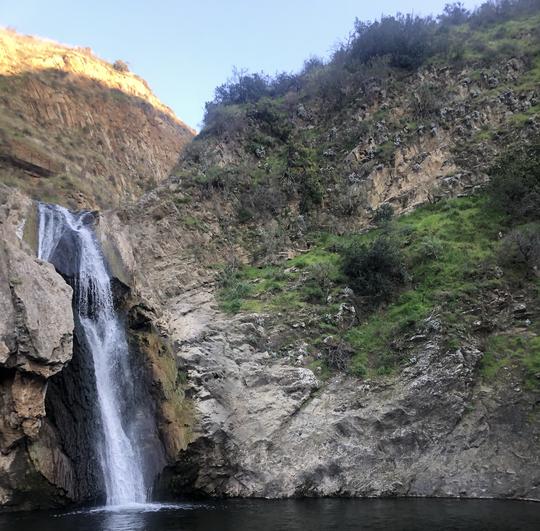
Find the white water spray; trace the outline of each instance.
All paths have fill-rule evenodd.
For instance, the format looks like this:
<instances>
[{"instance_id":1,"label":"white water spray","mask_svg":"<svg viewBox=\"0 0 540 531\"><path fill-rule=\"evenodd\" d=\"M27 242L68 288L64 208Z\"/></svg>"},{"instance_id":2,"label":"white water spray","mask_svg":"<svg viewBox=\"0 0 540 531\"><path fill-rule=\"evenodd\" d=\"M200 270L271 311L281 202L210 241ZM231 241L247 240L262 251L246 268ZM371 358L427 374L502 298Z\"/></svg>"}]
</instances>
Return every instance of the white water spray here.
<instances>
[{"instance_id":1,"label":"white water spray","mask_svg":"<svg viewBox=\"0 0 540 531\"><path fill-rule=\"evenodd\" d=\"M103 432L98 443L101 465L105 482L108 505L120 505L146 503L147 491L144 480L142 460L122 423L122 402L126 386L133 386L133 381L128 359L128 346L124 330L114 309L110 277L89 220L87 212L73 213L62 207L54 205L39 204L39 238L38 255L41 259L51 261L62 237L70 232L77 242L78 256L72 258L79 261L78 272L74 281L75 305L81 327L93 359L99 410Z\"/></svg>"}]
</instances>

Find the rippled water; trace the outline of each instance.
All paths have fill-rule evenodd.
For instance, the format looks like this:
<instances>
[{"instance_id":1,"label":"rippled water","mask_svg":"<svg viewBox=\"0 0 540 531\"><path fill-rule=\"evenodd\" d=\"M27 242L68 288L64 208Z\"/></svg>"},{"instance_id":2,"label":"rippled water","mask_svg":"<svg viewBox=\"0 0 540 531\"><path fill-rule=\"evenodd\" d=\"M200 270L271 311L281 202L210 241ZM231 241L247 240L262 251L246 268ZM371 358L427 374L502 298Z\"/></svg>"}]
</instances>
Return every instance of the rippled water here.
<instances>
[{"instance_id":1,"label":"rippled water","mask_svg":"<svg viewBox=\"0 0 540 531\"><path fill-rule=\"evenodd\" d=\"M466 530L506 531L519 530L540 530L540 504L530 502L478 500L377 499L363 500L337 499L305 499L299 500L265 501L261 500L224 500L167 505L149 504L65 512L37 512L0 515L0 530L19 531L224 531L280 531L299 530L303 531L390 530L425 531Z\"/></svg>"}]
</instances>

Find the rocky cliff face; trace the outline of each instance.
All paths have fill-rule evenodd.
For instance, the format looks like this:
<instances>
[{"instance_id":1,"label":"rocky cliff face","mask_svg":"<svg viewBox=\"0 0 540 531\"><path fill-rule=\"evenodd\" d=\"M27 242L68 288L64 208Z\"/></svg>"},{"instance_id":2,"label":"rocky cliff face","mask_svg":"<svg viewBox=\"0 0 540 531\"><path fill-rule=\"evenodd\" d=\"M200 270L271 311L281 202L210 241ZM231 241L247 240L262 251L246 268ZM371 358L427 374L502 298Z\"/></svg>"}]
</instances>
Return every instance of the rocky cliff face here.
<instances>
[{"instance_id":1,"label":"rocky cliff face","mask_svg":"<svg viewBox=\"0 0 540 531\"><path fill-rule=\"evenodd\" d=\"M472 343L450 350L444 347L436 317L426 321L424 338L415 340L412 361L395 377L383 381L361 381L338 375L323 383L311 370L293 364L262 348L267 332L262 315L247 315L234 320L224 320L207 308L207 326L193 337L177 337L179 365L188 370L191 395L198 413L193 440L164 475L163 492L262 497L317 496L397 496L513 497L537 499L537 463L538 425L530 422L529 416L534 414L534 402L529 394L522 391L519 378L513 376L507 383L493 387L480 384L477 377L482 352ZM198 320L203 309L199 308L193 312Z\"/></svg>"},{"instance_id":2,"label":"rocky cliff face","mask_svg":"<svg viewBox=\"0 0 540 531\"><path fill-rule=\"evenodd\" d=\"M540 313L536 288L530 278L508 283L492 254L504 235L491 227L486 247L469 249L475 230L458 237L479 208L476 202L464 213L443 199L480 192L488 179L488 165L512 140L528 141L538 130L537 59L516 54L498 62L472 61L443 66L435 62L406 75L394 72L350 86L341 106L322 97L290 93L275 102L267 99L234 108L190 145L168 178L164 180L188 134L133 75L118 72L80 50L71 50L7 35L2 42L15 49L30 72L23 76L10 62L2 82L37 104L24 111L14 91L4 96L3 178L36 198L93 208L114 205L160 182L134 202L100 213L97 231L115 279L115 292L125 316L132 353L155 402L159 428L168 463L156 487L161 499L191 493L219 496L465 496L539 499L538 374L530 375L508 342L491 378L486 377L487 341L493 336L537 341ZM76 388L85 360L81 349L66 369L71 351L70 291L51 267L36 260L27 244L35 230L28 196L5 191L0 269L7 279L0 303L8 316L0 343L2 443L0 485L4 505L25 508L100 497L91 453L77 452L93 422L83 414L93 396L89 382L82 393ZM318 306L297 294L310 281L309 260L336 259L336 249L317 247L316 232L335 239L373 229L374 211L390 203L398 216L428 202L433 208L417 226L405 226L396 239L413 247L417 233L431 238L426 256L414 259L432 260L456 239L456 254L476 254L458 282L479 285L473 292L446 283L442 259L429 287L440 298L421 302L427 309L391 332L387 348L401 357L387 372L376 373L371 351L362 373L330 365L324 353L337 335L360 329L371 316L356 316L346 288L336 281ZM224 307L220 274L227 266L241 277L234 309ZM450 239L437 244L436 215L453 231ZM47 132L67 127L73 132L74 146ZM534 30L511 26L529 44ZM379 315L381 335L390 314L384 307ZM45 302L54 301L54 312L36 312ZM413 295L421 280L414 279L408 287Z\"/></svg>"},{"instance_id":3,"label":"rocky cliff face","mask_svg":"<svg viewBox=\"0 0 540 531\"><path fill-rule=\"evenodd\" d=\"M0 497L3 506L16 508L48 506L61 498L73 488L73 471L57 440L57 435L45 415L45 402L48 380L65 366L72 357L73 321L71 306L71 290L51 266L37 259L33 250L25 240L32 238L35 227L34 204L27 197L1 186L0 223L1 236L0 253L0 305L2 316L0 335L1 414L0 421L1 452L0 463Z\"/></svg>"},{"instance_id":4,"label":"rocky cliff face","mask_svg":"<svg viewBox=\"0 0 540 531\"><path fill-rule=\"evenodd\" d=\"M182 242L174 246L176 256L168 255L165 241L156 257L155 268L131 269L133 285L148 296L146 303L160 309L151 319L172 346L180 373L188 376L182 386L185 400L193 410L188 436L176 448L168 447L173 464L165 469L158 488L159 496L172 497L188 493L223 496L287 497L292 496L398 496L512 497L538 500L538 443L540 438L534 393L524 388L520 374L510 369L505 378L488 384L478 375L482 358L480 335L466 338L449 348L444 326L435 314L420 323L405 341L409 344L408 360L393 377L360 380L346 375L323 376L304 365L302 348L294 349L285 356L272 348L277 336L296 325L267 314L241 314L233 319L218 310L211 277L193 273L188 251L181 251ZM484 319L501 319L500 326L508 330L523 326L524 319L538 316L537 301L527 300L530 309L526 312L510 292L485 302ZM123 241L124 250L130 237L139 251L148 239L136 230L149 225L134 223ZM189 277L189 285L182 284Z\"/></svg>"},{"instance_id":5,"label":"rocky cliff face","mask_svg":"<svg viewBox=\"0 0 540 531\"><path fill-rule=\"evenodd\" d=\"M143 80L129 72L119 70L94 56L90 49L72 48L3 30L0 34L0 179L26 192L32 197L65 204L78 208L109 207L134 198L166 177L175 163L180 150L192 137L194 132L174 116L173 112L157 100Z\"/></svg>"},{"instance_id":6,"label":"rocky cliff face","mask_svg":"<svg viewBox=\"0 0 540 531\"><path fill-rule=\"evenodd\" d=\"M221 313L216 296L215 276L209 266L231 253L247 256L242 230L227 230L220 221L231 215L231 206L219 190L210 194L195 192L173 179L129 209L106 214L99 228L118 276L125 280L152 311L146 313L148 325L156 326L176 357L183 404L191 410L185 437L166 436L171 465L166 468L159 484L159 496L172 497L188 493L223 496L285 497L290 496L447 496L539 498L537 473L539 430L536 411L537 391L526 388L520 370L508 365L505 376L490 382L481 377L486 331L493 327L507 334L530 334L527 327L539 317L538 301L534 293L505 290L486 291L481 298L459 309L461 315L478 315L473 328L449 345L447 324L436 313L416 323L405 337L394 338L406 348L406 360L392 377L355 378L344 374L324 375L312 366L306 348L310 333L309 321L321 319L301 309L294 314L241 312L236 318ZM284 352L282 336L295 338ZM198 223L185 224L186 216L197 216ZM192 201L177 201L191 193Z\"/></svg>"},{"instance_id":7,"label":"rocky cliff face","mask_svg":"<svg viewBox=\"0 0 540 531\"><path fill-rule=\"evenodd\" d=\"M286 293L306 281L307 272L295 276L304 252L315 261L319 249L310 254L310 230L338 235L368 230L375 210L389 202L397 213L407 213L420 204L478 192L488 180L487 168L506 143L520 139L525 142L538 131L538 90L529 83L534 73L520 58L508 58L499 64L421 68L396 86L392 81L370 80L350 106L328 114L323 101L286 95L278 113L267 100L234 108L228 117L234 124L217 133L208 131L195 140L169 180L129 207L106 215L102 236L115 267L152 312L150 320L168 342L177 360L184 400L192 408L191 426L181 444L168 450L173 462L161 476L160 496L194 493L223 496L413 496L500 497L538 499L538 386L525 384L523 370L508 357L491 380L483 373L488 354L485 342L492 336L537 338L538 301L536 289L528 282L519 287L499 284L500 267L479 262L474 268L491 268L491 286L479 287L472 297L463 292L452 319L471 323L454 336L444 302L391 338L389 348L401 351L402 361L390 375L367 374L360 378L338 371L326 373L320 368L326 341L339 330L327 326L352 311L344 292L334 291L319 314ZM248 264L242 290L256 293L235 317L223 313L215 271L224 264ZM287 197L284 182L298 171L305 177L316 173L324 187L320 204L306 209L298 190ZM421 99L426 86L441 98L427 115L411 121L412 100ZM276 122L293 130L286 141L271 131ZM398 235L407 242L414 229L410 227ZM440 292L453 289L440 282ZM427 221L422 230L435 230ZM283 281L291 273L295 281Z\"/></svg>"}]
</instances>

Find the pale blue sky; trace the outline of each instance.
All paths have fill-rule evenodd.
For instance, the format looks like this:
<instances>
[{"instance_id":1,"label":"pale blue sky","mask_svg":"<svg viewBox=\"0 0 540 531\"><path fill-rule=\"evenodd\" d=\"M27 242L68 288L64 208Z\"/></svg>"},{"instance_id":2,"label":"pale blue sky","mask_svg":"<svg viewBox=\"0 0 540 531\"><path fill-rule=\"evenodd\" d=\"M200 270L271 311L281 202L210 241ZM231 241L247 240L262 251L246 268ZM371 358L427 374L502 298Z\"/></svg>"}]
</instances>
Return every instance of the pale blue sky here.
<instances>
[{"instance_id":1,"label":"pale blue sky","mask_svg":"<svg viewBox=\"0 0 540 531\"><path fill-rule=\"evenodd\" d=\"M13 26L20 32L49 38L65 44L91 47L97 55L107 60L123 59L129 63L131 70L145 78L158 97L173 109L179 117L191 126L198 128L203 116L204 103L212 98L214 88L229 77L234 66L256 72L297 71L310 55L327 56L337 42L345 38L353 27L355 17L365 20L377 18L382 14L393 14L398 11L422 14L439 14L448 0L380 0L376 1L348 0L222 0L12 0L0 0L0 26ZM481 0L462 0L466 7L471 8L479 4Z\"/></svg>"}]
</instances>

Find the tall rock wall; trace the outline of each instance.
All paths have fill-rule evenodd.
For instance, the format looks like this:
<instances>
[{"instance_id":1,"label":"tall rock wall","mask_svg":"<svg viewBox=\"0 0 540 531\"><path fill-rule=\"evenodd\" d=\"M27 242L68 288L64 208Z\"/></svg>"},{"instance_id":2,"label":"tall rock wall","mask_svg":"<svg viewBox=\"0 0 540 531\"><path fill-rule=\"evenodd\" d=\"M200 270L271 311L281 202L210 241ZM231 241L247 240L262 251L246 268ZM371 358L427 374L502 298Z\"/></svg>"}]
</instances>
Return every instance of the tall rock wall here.
<instances>
[{"instance_id":1,"label":"tall rock wall","mask_svg":"<svg viewBox=\"0 0 540 531\"><path fill-rule=\"evenodd\" d=\"M459 344L448 345L444 325L435 313L399 340L407 345L407 360L392 377L361 379L340 373L325 377L302 362L305 354L300 346L291 347L287 355L274 349L275 341L285 331L303 324L284 321L280 314L242 313L234 318L219 312L212 264L230 250L216 218L221 208L219 195L198 203L204 227L187 229L182 224L184 212L170 198L171 185L149 195L129 210L106 214L100 225L101 237L111 245L108 250L119 276L128 280L138 301L145 301L145 326L154 327L176 357L178 398L190 415L163 427L170 464L163 473L158 490L159 496L172 498L191 493L216 496L288 497L293 496L420 496L540 498L538 490L539 434L535 391L524 388L520 375L509 371L507 377L487 384L479 375L482 356L482 331L459 339ZM476 300L485 321L496 319L501 330L523 327L524 319L514 293L503 291L485 294L485 300ZM538 301L526 296L527 318L539 315ZM182 436L171 428L186 422Z\"/></svg>"},{"instance_id":2,"label":"tall rock wall","mask_svg":"<svg viewBox=\"0 0 540 531\"><path fill-rule=\"evenodd\" d=\"M2 316L0 323L0 498L3 507L47 507L71 494L74 486L71 464L57 443L56 432L45 417L45 399L49 379L60 371L71 360L73 344L73 318L71 306L72 290L50 265L36 258L35 251L28 242L35 238L35 204L25 196L0 185L0 312Z\"/></svg>"}]
</instances>

